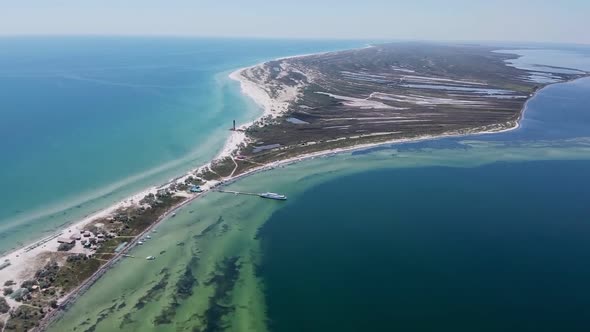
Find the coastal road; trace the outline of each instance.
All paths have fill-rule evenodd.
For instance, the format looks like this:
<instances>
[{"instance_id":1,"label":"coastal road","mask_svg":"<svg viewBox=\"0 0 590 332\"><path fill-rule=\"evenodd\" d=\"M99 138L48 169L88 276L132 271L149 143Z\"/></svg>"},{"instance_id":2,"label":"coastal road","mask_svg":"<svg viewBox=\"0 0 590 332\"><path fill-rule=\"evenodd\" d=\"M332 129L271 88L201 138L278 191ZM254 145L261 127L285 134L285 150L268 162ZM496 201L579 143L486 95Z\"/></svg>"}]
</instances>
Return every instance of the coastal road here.
<instances>
[{"instance_id":1,"label":"coastal road","mask_svg":"<svg viewBox=\"0 0 590 332\"><path fill-rule=\"evenodd\" d=\"M237 163L232 155L230 155L230 157L235 166L233 170L229 176L228 178L232 178L233 177L235 173L238 168L238 164Z\"/></svg>"},{"instance_id":2,"label":"coastal road","mask_svg":"<svg viewBox=\"0 0 590 332\"><path fill-rule=\"evenodd\" d=\"M133 239L128 246L119 252L103 265L92 275L81 284L69 293L60 299L59 308L50 312L40 321L38 326L30 331L38 332L45 331L51 322L58 317L60 313L76 300L80 296L117 262L126 255L129 250L136 246L140 239L149 233L163 221L180 209L196 199L202 196L202 194L198 194L173 207L157 219L156 222L147 228Z\"/></svg>"}]
</instances>

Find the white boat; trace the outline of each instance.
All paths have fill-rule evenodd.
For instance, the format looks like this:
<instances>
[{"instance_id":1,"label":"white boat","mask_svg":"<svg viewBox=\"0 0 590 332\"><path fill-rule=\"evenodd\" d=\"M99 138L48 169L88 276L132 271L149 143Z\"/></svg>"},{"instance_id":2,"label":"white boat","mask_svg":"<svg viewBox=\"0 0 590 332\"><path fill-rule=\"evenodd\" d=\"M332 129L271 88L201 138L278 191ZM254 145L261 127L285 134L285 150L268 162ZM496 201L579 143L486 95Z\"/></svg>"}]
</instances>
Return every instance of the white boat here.
<instances>
[{"instance_id":1,"label":"white boat","mask_svg":"<svg viewBox=\"0 0 590 332\"><path fill-rule=\"evenodd\" d=\"M264 198L278 200L287 200L287 196L281 194L269 192L265 193L263 193L259 194L259 197Z\"/></svg>"},{"instance_id":2,"label":"white boat","mask_svg":"<svg viewBox=\"0 0 590 332\"><path fill-rule=\"evenodd\" d=\"M150 256L146 257L146 260L155 260L155 257L153 256Z\"/></svg>"}]
</instances>

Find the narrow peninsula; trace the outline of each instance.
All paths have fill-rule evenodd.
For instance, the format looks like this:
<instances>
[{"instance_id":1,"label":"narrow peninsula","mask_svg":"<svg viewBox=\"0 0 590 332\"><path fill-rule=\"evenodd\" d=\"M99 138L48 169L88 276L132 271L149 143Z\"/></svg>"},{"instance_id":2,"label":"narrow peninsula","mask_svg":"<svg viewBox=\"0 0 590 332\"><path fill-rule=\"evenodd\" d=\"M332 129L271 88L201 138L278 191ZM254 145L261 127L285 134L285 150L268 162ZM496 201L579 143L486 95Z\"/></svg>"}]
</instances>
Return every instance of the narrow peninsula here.
<instances>
[{"instance_id":1,"label":"narrow peninsula","mask_svg":"<svg viewBox=\"0 0 590 332\"><path fill-rule=\"evenodd\" d=\"M510 130L517 127L527 102L537 90L548 84L574 80L587 74L576 70L553 70L540 67L536 70L522 70L508 64L518 55L496 52L497 48L477 45L455 45L412 43L397 43L380 45L359 49L274 60L233 73L232 77L242 82L242 90L265 109L265 116L254 123L237 129L243 138L238 150L228 157L217 159L204 177L212 179L245 172L259 165L321 152L346 149L390 142L434 137Z\"/></svg>"},{"instance_id":2,"label":"narrow peninsula","mask_svg":"<svg viewBox=\"0 0 590 332\"><path fill-rule=\"evenodd\" d=\"M13 331L42 330L114 264L128 256L129 249L149 239L151 230L160 222L175 215L175 211L210 191L250 174L311 157L388 143L445 136L504 131L516 128L530 98L540 89L549 84L563 82L587 76L586 72L563 68L537 68L533 70L523 70L510 65L509 61L519 57L488 46L414 43L395 43L379 45L358 49L278 59L234 72L231 77L240 82L242 90L264 109L263 115L254 122L231 128L227 144L216 159L161 186L147 189L109 208L99 212L42 240L7 254L0 260L0 282L3 286L3 294L0 298L0 330Z\"/></svg>"}]
</instances>

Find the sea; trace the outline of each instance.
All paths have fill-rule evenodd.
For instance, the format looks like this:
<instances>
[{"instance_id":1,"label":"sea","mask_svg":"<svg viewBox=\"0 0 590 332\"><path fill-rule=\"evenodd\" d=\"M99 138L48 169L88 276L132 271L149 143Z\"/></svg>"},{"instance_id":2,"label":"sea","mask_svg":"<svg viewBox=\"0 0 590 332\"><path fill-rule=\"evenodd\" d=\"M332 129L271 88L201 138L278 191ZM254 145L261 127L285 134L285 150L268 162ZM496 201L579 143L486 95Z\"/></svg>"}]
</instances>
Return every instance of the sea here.
<instances>
[{"instance_id":1,"label":"sea","mask_svg":"<svg viewBox=\"0 0 590 332\"><path fill-rule=\"evenodd\" d=\"M366 45L366 41L321 41L170 38L104 37L1 37L0 42L0 222L0 253L22 246L32 241L55 233L56 229L106 207L150 186L158 185L208 162L221 150L233 121L244 123L259 117L261 111L252 101L241 94L238 83L227 78L233 70L282 56L346 49Z\"/></svg>"},{"instance_id":2,"label":"sea","mask_svg":"<svg viewBox=\"0 0 590 332\"><path fill-rule=\"evenodd\" d=\"M590 78L545 87L528 102L520 127L514 131L386 145L313 159L249 176L230 185L228 189L255 192L273 191L289 195L286 202L212 192L188 205L156 228L144 245L131 250L133 257L121 261L101 278L52 325L50 331L411 331L586 331L589 323L590 233ZM558 66L590 70L590 48L581 46L564 47L549 45L526 48L520 45L513 51L523 55L514 66ZM292 50L281 49L279 41L242 41L244 48L231 54L257 53L230 66L220 64L209 76L225 78L228 70L298 50L291 43ZM239 87L229 82L218 102L228 103L223 96L232 96L238 105L231 117L220 118L217 130L223 132L226 121L248 108L251 118L257 114L254 106L239 94ZM42 182L21 178L12 185L30 182L29 197L57 185L49 175ZM119 167L137 151L130 148L117 163L97 155L103 167ZM310 53L313 47L336 49L345 45L315 43L302 53ZM217 43L221 41L162 40L166 43ZM134 119L148 141L152 134L135 115ZM27 142L25 134L11 127L19 142ZM267 54L254 52L259 42L265 45ZM91 163L77 156L75 161L89 168ZM44 174L40 165L36 172L25 172L32 177ZM177 135L175 124L170 123L170 136ZM162 130L164 119L150 130ZM221 106L220 113L233 112ZM159 136L164 143L172 138ZM41 103L43 98L27 98ZM156 78L152 84L164 84Z\"/></svg>"}]
</instances>

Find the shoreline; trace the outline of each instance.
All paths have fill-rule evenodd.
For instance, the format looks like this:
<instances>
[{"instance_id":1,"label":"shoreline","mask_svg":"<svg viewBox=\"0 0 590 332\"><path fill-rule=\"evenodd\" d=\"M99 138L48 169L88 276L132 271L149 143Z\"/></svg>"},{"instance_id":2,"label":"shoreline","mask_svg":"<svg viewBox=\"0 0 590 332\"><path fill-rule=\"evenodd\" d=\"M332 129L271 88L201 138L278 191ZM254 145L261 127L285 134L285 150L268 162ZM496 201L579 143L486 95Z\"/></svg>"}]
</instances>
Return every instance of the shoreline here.
<instances>
[{"instance_id":1,"label":"shoreline","mask_svg":"<svg viewBox=\"0 0 590 332\"><path fill-rule=\"evenodd\" d=\"M8 258L14 266L14 259L20 258L19 253L26 251L26 253L36 251L37 248L45 248L44 241L57 237L67 231L80 229L95 220L106 217L120 208L128 207L141 200L144 196L183 180L202 169L209 167L213 161L232 156L232 152L238 149L240 145L246 142L246 137L243 131L231 131L223 147L213 160L205 164L195 168L159 186L152 186L121 200L114 204L90 214L79 221L71 223L66 227L58 230L53 234L3 254L0 260L4 261ZM333 150L324 150L270 163L263 166L259 166L245 172L221 181L209 181L214 183L211 187L215 186L220 182L226 184L233 182L244 176L250 175L267 169L326 155L366 149L378 146L414 141L479 134L485 134L498 133L517 129L523 116L529 101L534 95L528 99L520 113L519 117L511 127L494 130L483 130L479 131L475 128L466 133L449 133L441 135L426 135L418 137L357 145ZM253 121L242 124L235 128L243 130L247 128L257 121L273 115L272 108L277 105L262 87L245 77L241 74L250 69L255 68L270 61L265 61L256 65L240 68L231 72L229 78L238 82L242 93L247 97L253 100L262 109L263 113ZM271 61L308 56L308 54L277 58ZM0 276L4 271L0 269ZM33 250L26 250L33 247ZM8 266L5 270L10 270ZM209 188L204 191L207 192Z\"/></svg>"},{"instance_id":2,"label":"shoreline","mask_svg":"<svg viewBox=\"0 0 590 332\"><path fill-rule=\"evenodd\" d=\"M71 223L64 228L47 237L16 249L2 255L1 261L10 260L11 265L0 270L0 278L6 274L29 272L30 268L25 260L33 259L52 248L57 248L57 241L50 242L66 232L73 232L82 228L95 220L106 217L123 207L133 206L149 193L155 193L159 189L166 188L177 182L183 181L200 170L208 168L215 161L230 157L243 144L248 142L244 130L256 122L267 117L272 117L279 112L283 102L274 100L268 94L265 89L255 82L248 79L242 74L249 69L255 68L269 61L260 64L235 70L228 76L233 80L237 81L243 94L254 101L264 112L254 120L237 126L235 131L231 131L223 147L214 159L203 165L193 169L159 186L152 186L103 209L91 214L76 222ZM381 146L454 137L464 137L474 135L502 133L518 129L530 102L538 92L551 85L570 82L566 81L546 85L532 93L523 106L517 119L501 124L446 133L441 135L425 135L409 138L402 138L379 142L354 145L347 147L317 151L285 159L275 161L255 167L237 175L231 175L220 180L212 180L203 185L204 192L199 194L191 194L182 202L172 207L138 235L131 240L127 247L103 265L91 276L70 292L59 299L60 305L66 305L73 302L78 297L110 268L119 261L121 257L135 246L140 238L155 228L175 212L209 193L214 189L228 185L248 176L267 171L282 166L291 165L311 159L330 156L342 153L358 151ZM58 309L50 312L42 322L48 322L57 316L62 311ZM280 58L270 61L307 56L308 55L297 55ZM17 265L28 265L19 269Z\"/></svg>"},{"instance_id":3,"label":"shoreline","mask_svg":"<svg viewBox=\"0 0 590 332\"><path fill-rule=\"evenodd\" d=\"M67 294L60 298L58 302L61 309L57 309L49 313L44 319L41 325L33 331L40 331L60 315L67 310L68 306L72 304L105 273L117 263L126 254L135 247L141 238L157 227L163 222L167 220L170 216L186 206L215 191L214 189L222 188L242 179L256 174L272 170L278 167L292 165L312 159L328 157L343 153L359 151L376 147L388 145L431 140L454 137L465 137L473 135L486 134L495 134L515 130L520 127L518 120L512 127L495 130L486 130L474 132L439 135L426 135L414 138L400 139L376 143L369 143L343 148L315 152L277 161L254 168L240 174L231 177L226 180L219 181L209 189L199 194L193 196L175 206L159 217L157 221L151 225L131 240L129 244L114 257L102 266L90 277L81 284Z\"/></svg>"},{"instance_id":4,"label":"shoreline","mask_svg":"<svg viewBox=\"0 0 590 332\"><path fill-rule=\"evenodd\" d=\"M247 139L244 130L256 122L272 115L272 110L279 104L270 97L265 90L253 82L244 78L241 73L246 70L256 67L269 61L265 61L258 64L233 70L227 77L239 83L242 95L253 100L263 112L255 120L238 125L235 131L231 131L223 146L213 159L203 165L190 169L186 172L160 185L151 186L124 198L106 207L92 212L76 221L70 222L52 231L51 235L46 235L34 241L7 251L1 254L0 263L8 262L8 265L0 269L0 281L13 280L18 285L32 276L43 264L39 264L39 257L46 253L56 253L59 245L57 239L61 236L69 235L78 232L86 226L97 220L109 217L120 209L135 206L147 195L154 194L159 190L168 188L172 185L181 182L203 170L209 168L213 162L230 157L242 144L246 143ZM167 216L185 205L202 196L216 186L229 180L234 181L238 179L243 175L252 173L248 172L220 180L211 180L202 186L204 194L189 194L188 199L173 207L163 217ZM129 251L144 233L135 237L125 249L120 252L122 254ZM120 258L118 254L102 266L95 273L99 273L105 266L109 266ZM19 303L10 298L6 298L11 308L18 307ZM58 302L66 302L70 293L60 298ZM153 230L162 220L156 222L147 228ZM306 55L295 55L292 57L298 57ZM86 280L80 286L86 285ZM70 253L77 253L75 250Z\"/></svg>"},{"instance_id":5,"label":"shoreline","mask_svg":"<svg viewBox=\"0 0 590 332\"><path fill-rule=\"evenodd\" d=\"M317 158L322 158L344 153L364 150L376 147L389 145L423 141L454 137L463 137L482 134L493 134L512 131L521 127L517 121L514 126L497 130L487 130L474 132L439 135L426 135L414 138L398 139L377 143L369 143L343 148L315 152L277 161L261 166L256 167L245 172L231 177L226 180L219 181L204 192L193 196L171 208L165 213L155 222L131 240L129 244L114 257L102 266L90 277L81 284L67 294L60 298L58 302L61 308L53 311L48 314L44 320L48 320L47 324L67 310L67 307L72 304L105 273L117 263L126 254L135 247L141 238L153 230L175 213L186 206L215 191L214 189L222 188L242 179L256 174L272 170L278 167L292 165ZM33 331L41 331L44 329L40 326Z\"/></svg>"},{"instance_id":6,"label":"shoreline","mask_svg":"<svg viewBox=\"0 0 590 332\"><path fill-rule=\"evenodd\" d=\"M331 51L285 56L266 61L250 66L239 68L230 72L229 78L239 83L242 94L249 98L260 107L263 113L255 119L251 121L237 125L235 131L231 131L223 146L213 159L202 165L195 168L190 169L186 172L160 185L153 185L132 194L112 203L106 207L97 209L75 220L67 222L59 226L35 240L0 253L0 260L4 261L7 257L16 252L36 245L57 234L69 229L73 226L78 226L82 227L90 222L94 219L98 219L104 217L120 208L132 206L136 202L140 200L146 195L154 193L159 189L164 188L201 170L209 167L214 161L229 157L240 145L248 141L243 131L258 121L269 116L273 116L273 108L277 108L281 106L269 96L266 91L253 81L249 80L242 75L243 72L269 62L302 57L334 53L342 50L337 51ZM370 48L375 46L369 44L358 49ZM517 126L524 112L519 115L516 126ZM527 102L533 97L532 95Z\"/></svg>"}]
</instances>

